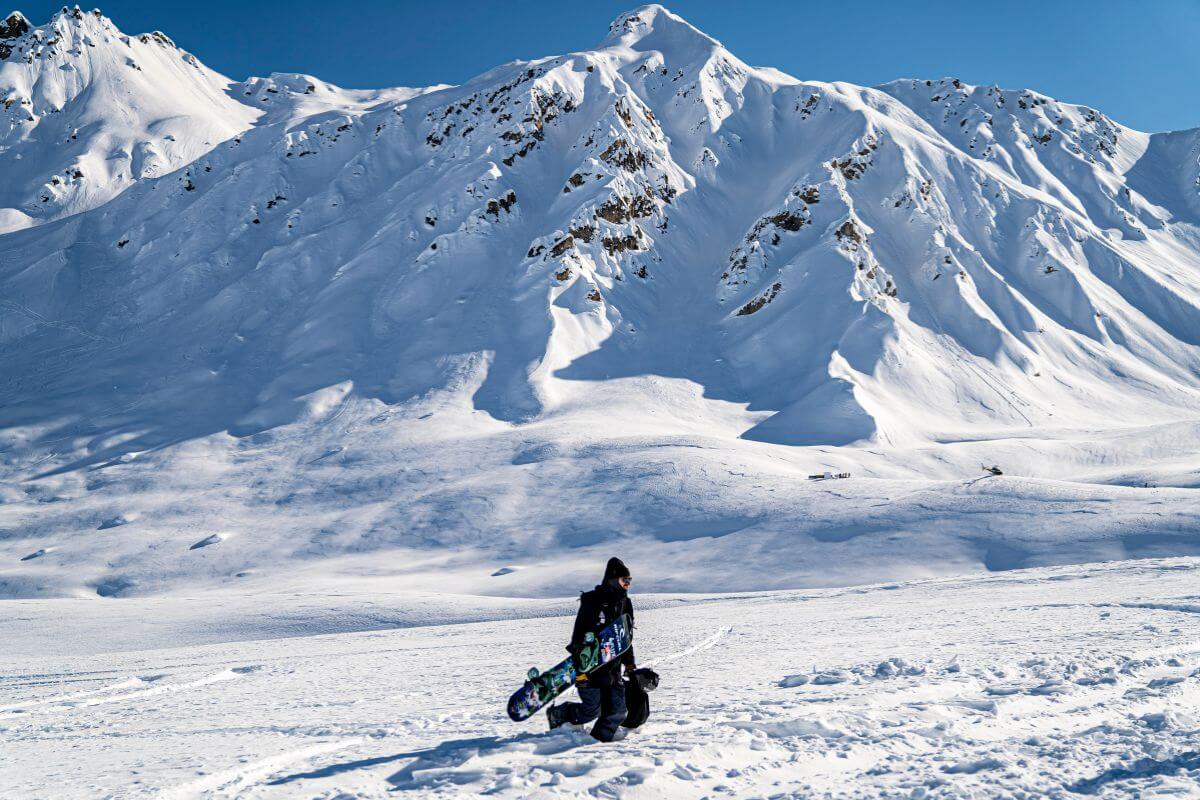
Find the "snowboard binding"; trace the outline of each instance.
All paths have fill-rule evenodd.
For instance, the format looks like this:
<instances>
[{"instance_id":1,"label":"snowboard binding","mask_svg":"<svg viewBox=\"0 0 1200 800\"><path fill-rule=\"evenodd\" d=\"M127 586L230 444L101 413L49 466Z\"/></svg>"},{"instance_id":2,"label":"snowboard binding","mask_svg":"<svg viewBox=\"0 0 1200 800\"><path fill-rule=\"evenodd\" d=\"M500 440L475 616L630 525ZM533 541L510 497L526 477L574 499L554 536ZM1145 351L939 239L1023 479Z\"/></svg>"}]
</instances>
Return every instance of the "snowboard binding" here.
<instances>
[{"instance_id":1,"label":"snowboard binding","mask_svg":"<svg viewBox=\"0 0 1200 800\"><path fill-rule=\"evenodd\" d=\"M578 655L578 667L577 671L581 674L585 674L591 671L601 663L601 648L593 632L589 632L585 634L583 642Z\"/></svg>"}]
</instances>

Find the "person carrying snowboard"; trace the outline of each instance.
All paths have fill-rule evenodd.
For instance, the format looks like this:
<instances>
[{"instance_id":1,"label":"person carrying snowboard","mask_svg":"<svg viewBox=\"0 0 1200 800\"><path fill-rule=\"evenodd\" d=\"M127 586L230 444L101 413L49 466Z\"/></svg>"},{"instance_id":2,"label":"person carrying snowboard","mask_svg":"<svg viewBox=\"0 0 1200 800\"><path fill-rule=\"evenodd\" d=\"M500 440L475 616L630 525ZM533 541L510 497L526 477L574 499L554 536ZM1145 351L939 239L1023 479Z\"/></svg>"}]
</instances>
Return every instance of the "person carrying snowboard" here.
<instances>
[{"instance_id":1,"label":"person carrying snowboard","mask_svg":"<svg viewBox=\"0 0 1200 800\"><path fill-rule=\"evenodd\" d=\"M632 644L620 658L599 667L588 674L577 677L576 687L581 701L552 705L546 709L551 730L567 723L582 724L597 720L590 734L599 741L610 742L626 716L625 689L621 674L621 665L629 675L636 669ZM623 614L628 615L632 628L633 608L627 593L632 581L630 571L619 558L613 557L608 561L602 582L592 590L581 594L580 605L568 650L576 660L578 670L578 656L587 633L596 633Z\"/></svg>"}]
</instances>

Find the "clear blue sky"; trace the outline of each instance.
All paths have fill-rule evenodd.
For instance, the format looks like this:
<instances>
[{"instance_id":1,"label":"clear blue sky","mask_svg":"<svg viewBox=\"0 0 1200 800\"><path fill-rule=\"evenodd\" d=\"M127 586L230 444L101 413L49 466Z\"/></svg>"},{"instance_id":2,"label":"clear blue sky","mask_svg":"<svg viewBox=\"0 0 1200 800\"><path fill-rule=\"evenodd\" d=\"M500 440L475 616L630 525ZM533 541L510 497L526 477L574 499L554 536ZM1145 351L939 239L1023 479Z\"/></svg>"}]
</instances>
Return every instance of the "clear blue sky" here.
<instances>
[{"instance_id":1,"label":"clear blue sky","mask_svg":"<svg viewBox=\"0 0 1200 800\"><path fill-rule=\"evenodd\" d=\"M892 0L757 2L679 0L663 4L722 42L745 62L779 68L802 79L843 80L871 86L894 78L955 76L972 83L1036 89L1059 99L1095 106L1126 125L1148 131L1200 126L1200 0L1002 0L992 3L940 0ZM367 0L332 3L307 0L195 0L185 3L138 0L105 0L101 9L128 34L160 29L212 67L236 79L278 71L306 72L343 86L355 88L461 82L499 63L586 48L602 39L613 16L640 3L599 0L588 2L390 2ZM62 3L22 0L21 10L36 24L45 21Z\"/></svg>"}]
</instances>

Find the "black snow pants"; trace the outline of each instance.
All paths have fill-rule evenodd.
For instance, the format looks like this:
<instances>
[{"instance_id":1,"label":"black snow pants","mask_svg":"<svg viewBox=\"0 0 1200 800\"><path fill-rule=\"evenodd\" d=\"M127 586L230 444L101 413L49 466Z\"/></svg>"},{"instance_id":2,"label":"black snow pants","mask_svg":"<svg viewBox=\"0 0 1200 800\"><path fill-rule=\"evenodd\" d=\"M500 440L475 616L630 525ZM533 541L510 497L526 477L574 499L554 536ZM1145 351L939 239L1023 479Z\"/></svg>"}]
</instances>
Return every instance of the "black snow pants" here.
<instances>
[{"instance_id":1,"label":"black snow pants","mask_svg":"<svg viewBox=\"0 0 1200 800\"><path fill-rule=\"evenodd\" d=\"M578 691L581 703L565 703L560 706L563 720L572 724L584 724L594 719L597 720L591 732L592 736L598 740L608 742L612 740L619 726L626 716L625 690L622 682L617 681L612 685L606 685L590 687L579 687Z\"/></svg>"}]
</instances>

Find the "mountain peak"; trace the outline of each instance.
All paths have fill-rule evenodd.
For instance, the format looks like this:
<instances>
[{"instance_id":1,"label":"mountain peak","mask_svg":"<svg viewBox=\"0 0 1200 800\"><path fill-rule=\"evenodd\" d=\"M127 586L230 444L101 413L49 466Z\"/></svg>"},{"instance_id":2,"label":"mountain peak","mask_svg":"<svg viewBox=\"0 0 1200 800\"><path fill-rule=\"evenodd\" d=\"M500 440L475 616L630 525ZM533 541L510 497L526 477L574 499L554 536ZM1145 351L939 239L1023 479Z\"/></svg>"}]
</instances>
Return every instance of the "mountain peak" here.
<instances>
[{"instance_id":1,"label":"mountain peak","mask_svg":"<svg viewBox=\"0 0 1200 800\"><path fill-rule=\"evenodd\" d=\"M72 29L84 30L93 34L104 32L111 34L119 34L114 25L97 9L85 13L78 5L71 7L63 6L43 25L33 25L21 11L14 11L0 21L0 41L19 39L28 35L36 45L65 34L70 36ZM7 55L0 55L0 59L7 58Z\"/></svg>"},{"instance_id":2,"label":"mountain peak","mask_svg":"<svg viewBox=\"0 0 1200 800\"><path fill-rule=\"evenodd\" d=\"M22 13L18 11L13 11L2 21L0 21L0 39L11 39L22 35L28 31L31 27L28 21Z\"/></svg>"},{"instance_id":3,"label":"mountain peak","mask_svg":"<svg viewBox=\"0 0 1200 800\"><path fill-rule=\"evenodd\" d=\"M105 19L99 9L94 9L90 12L84 12L80 6L76 5L72 7L62 6L51 18L49 24L54 25L59 22L76 23L81 23L85 21L90 17L96 20L103 20Z\"/></svg>"},{"instance_id":4,"label":"mountain peak","mask_svg":"<svg viewBox=\"0 0 1200 800\"><path fill-rule=\"evenodd\" d=\"M654 49L664 50L686 45L694 46L701 45L708 48L721 47L721 43L660 4L648 4L621 14L610 25L607 41L632 46L639 50Z\"/></svg>"},{"instance_id":5,"label":"mountain peak","mask_svg":"<svg viewBox=\"0 0 1200 800\"><path fill-rule=\"evenodd\" d=\"M0 233L29 227L84 211L106 202L137 181L164 175L206 153L221 142L246 129L262 112L228 95L229 79L212 71L159 32L127 36L99 11L64 6L44 23L33 27L19 12L0 21L0 151L5 157L0 185Z\"/></svg>"}]
</instances>

